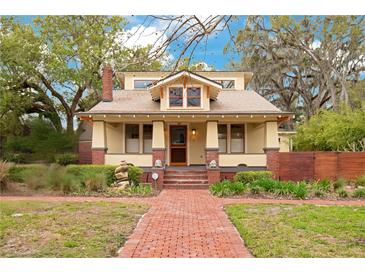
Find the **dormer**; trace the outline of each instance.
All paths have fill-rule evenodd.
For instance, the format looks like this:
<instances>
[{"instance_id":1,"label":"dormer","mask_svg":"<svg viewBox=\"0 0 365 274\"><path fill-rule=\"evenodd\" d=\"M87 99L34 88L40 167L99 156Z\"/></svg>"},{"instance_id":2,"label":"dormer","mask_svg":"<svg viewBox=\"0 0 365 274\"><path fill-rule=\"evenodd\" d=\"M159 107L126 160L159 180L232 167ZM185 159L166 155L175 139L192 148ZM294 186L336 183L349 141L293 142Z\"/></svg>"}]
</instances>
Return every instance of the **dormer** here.
<instances>
[{"instance_id":1,"label":"dormer","mask_svg":"<svg viewBox=\"0 0 365 274\"><path fill-rule=\"evenodd\" d=\"M195 73L184 70L170 75L155 82L148 86L148 88L154 101L160 100L160 109L164 111L171 111L192 110L197 111L202 110L206 111L210 109L210 100L215 100L222 89L222 84L219 83Z\"/></svg>"},{"instance_id":2,"label":"dormer","mask_svg":"<svg viewBox=\"0 0 365 274\"><path fill-rule=\"evenodd\" d=\"M206 71L193 72L185 70L173 73L169 72L118 72L117 76L121 84L123 90L131 91L134 90L146 91L150 94L152 100L159 103L160 110L169 112L178 111L210 111L210 102L217 100L219 93L226 90L237 91L243 91L250 80L252 76L252 72Z\"/></svg>"}]
</instances>

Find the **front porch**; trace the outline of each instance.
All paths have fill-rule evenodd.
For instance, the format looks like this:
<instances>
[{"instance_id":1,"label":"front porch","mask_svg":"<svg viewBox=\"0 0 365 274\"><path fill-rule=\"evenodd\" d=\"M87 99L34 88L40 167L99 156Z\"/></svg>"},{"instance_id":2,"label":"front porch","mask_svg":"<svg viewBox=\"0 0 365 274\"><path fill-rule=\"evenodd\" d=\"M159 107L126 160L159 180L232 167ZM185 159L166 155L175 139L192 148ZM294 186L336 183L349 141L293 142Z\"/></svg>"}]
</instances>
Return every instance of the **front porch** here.
<instances>
[{"instance_id":1,"label":"front porch","mask_svg":"<svg viewBox=\"0 0 365 274\"><path fill-rule=\"evenodd\" d=\"M185 116L184 115L163 115L152 120L149 115L117 116L104 116L99 120L95 116L92 122L93 126L92 145L92 158L93 164L118 164L123 160L133 164L158 173L163 179L162 169L174 167L196 167L206 170L209 183L219 180L221 176L220 172L227 168L233 168L244 167L249 169L256 168L264 169L266 167L267 155L266 150L271 148L278 149L277 117L258 116L248 115L239 117L238 115L231 116L193 115Z\"/></svg>"}]
</instances>

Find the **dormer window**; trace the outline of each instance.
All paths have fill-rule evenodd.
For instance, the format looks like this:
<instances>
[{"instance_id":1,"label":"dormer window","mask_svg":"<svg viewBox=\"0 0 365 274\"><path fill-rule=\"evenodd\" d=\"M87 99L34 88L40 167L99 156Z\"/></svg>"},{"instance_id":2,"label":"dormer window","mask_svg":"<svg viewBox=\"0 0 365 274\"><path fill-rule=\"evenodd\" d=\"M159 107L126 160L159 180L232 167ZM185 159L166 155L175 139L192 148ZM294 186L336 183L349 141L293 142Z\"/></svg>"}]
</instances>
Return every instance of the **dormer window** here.
<instances>
[{"instance_id":1,"label":"dormer window","mask_svg":"<svg viewBox=\"0 0 365 274\"><path fill-rule=\"evenodd\" d=\"M201 105L201 88L199 87L188 87L187 90L187 106L190 107L200 107Z\"/></svg>"},{"instance_id":2,"label":"dormer window","mask_svg":"<svg viewBox=\"0 0 365 274\"><path fill-rule=\"evenodd\" d=\"M169 106L172 107L183 107L183 87L170 87L169 90Z\"/></svg>"},{"instance_id":3,"label":"dormer window","mask_svg":"<svg viewBox=\"0 0 365 274\"><path fill-rule=\"evenodd\" d=\"M154 79L143 79L139 80L134 80L134 89L147 89L147 87L151 84L157 80Z\"/></svg>"}]
</instances>

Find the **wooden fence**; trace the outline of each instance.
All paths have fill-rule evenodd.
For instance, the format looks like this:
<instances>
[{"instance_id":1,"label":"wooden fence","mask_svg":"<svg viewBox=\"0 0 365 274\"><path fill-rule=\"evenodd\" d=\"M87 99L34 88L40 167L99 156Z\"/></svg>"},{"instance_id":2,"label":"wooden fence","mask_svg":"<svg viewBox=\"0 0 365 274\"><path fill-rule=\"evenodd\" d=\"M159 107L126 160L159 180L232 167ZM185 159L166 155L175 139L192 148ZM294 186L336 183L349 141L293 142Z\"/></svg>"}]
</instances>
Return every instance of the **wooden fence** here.
<instances>
[{"instance_id":1,"label":"wooden fence","mask_svg":"<svg viewBox=\"0 0 365 274\"><path fill-rule=\"evenodd\" d=\"M282 152L278 154L278 170L274 171L278 176L280 180L291 180L295 181L306 180L313 180L326 178L333 179L342 178L349 179L353 179L365 173L365 152Z\"/></svg>"}]
</instances>

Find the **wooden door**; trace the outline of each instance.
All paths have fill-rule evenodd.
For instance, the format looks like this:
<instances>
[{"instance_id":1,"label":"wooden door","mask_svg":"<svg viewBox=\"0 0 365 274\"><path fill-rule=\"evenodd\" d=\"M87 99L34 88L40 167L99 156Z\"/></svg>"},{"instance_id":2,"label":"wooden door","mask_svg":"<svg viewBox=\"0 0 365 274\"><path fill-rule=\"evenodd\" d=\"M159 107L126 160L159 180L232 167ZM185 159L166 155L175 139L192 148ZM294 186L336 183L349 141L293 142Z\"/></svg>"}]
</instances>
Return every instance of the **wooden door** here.
<instances>
[{"instance_id":1,"label":"wooden door","mask_svg":"<svg viewBox=\"0 0 365 274\"><path fill-rule=\"evenodd\" d=\"M187 163L187 126L181 125L171 125L170 128L170 165L186 165Z\"/></svg>"}]
</instances>

